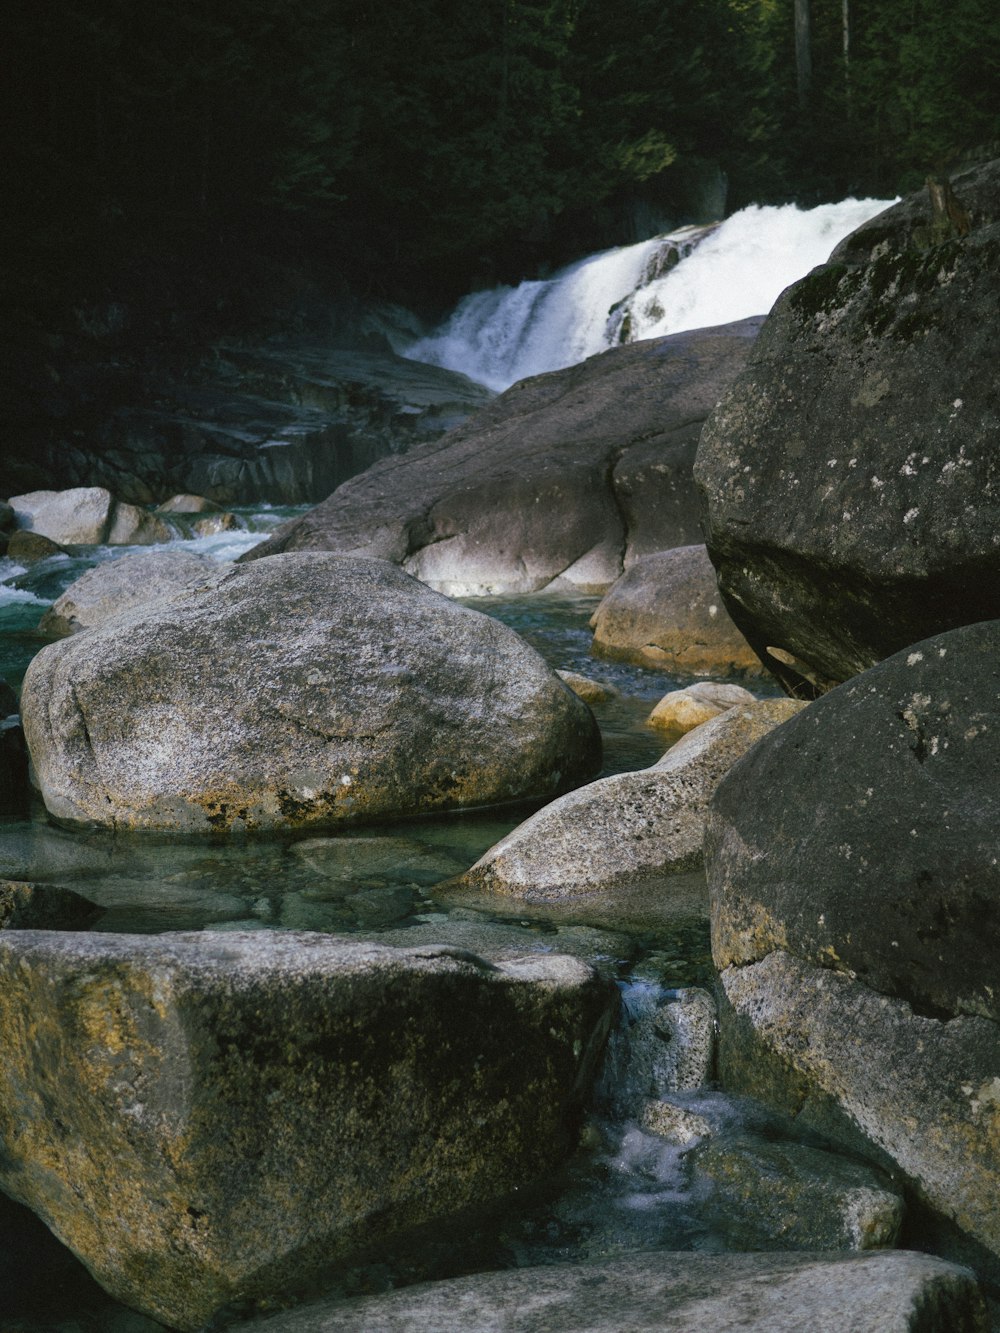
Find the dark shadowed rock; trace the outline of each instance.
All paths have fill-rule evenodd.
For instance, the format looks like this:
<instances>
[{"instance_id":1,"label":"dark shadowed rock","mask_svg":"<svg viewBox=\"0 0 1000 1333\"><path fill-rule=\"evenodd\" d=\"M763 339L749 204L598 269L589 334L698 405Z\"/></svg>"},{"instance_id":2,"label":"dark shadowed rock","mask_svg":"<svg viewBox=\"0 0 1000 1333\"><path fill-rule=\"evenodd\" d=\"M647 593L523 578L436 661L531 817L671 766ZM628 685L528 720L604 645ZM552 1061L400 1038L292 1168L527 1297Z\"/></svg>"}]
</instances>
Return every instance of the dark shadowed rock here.
<instances>
[{"instance_id":1,"label":"dark shadowed rock","mask_svg":"<svg viewBox=\"0 0 1000 1333\"><path fill-rule=\"evenodd\" d=\"M718 589L715 572L704 545L690 545L648 555L631 565L607 593L591 619L594 635L592 650L599 657L632 663L682 675L761 675L762 663L729 616Z\"/></svg>"},{"instance_id":2,"label":"dark shadowed rock","mask_svg":"<svg viewBox=\"0 0 1000 1333\"><path fill-rule=\"evenodd\" d=\"M801 1333L807 1329L886 1333L986 1333L988 1322L982 1295L969 1271L922 1254L903 1251L868 1254L702 1254L661 1252L621 1255L610 1261L485 1274L403 1289L387 1294L281 1314L251 1328L260 1333L353 1333L363 1327L382 1333L530 1333L690 1333Z\"/></svg>"},{"instance_id":3,"label":"dark shadowed rock","mask_svg":"<svg viewBox=\"0 0 1000 1333\"><path fill-rule=\"evenodd\" d=\"M720 782L707 818L705 852L711 899L713 954L731 1008L723 1010L723 1064L731 1085L766 1098L848 1142L866 1141L908 1177L918 1197L996 1259L1000 1256L998 1216L1000 1109L1000 883L996 831L1000 821L1000 700L996 684L1000 621L961 628L918 643L832 691L761 742Z\"/></svg>"},{"instance_id":4,"label":"dark shadowed rock","mask_svg":"<svg viewBox=\"0 0 1000 1333\"><path fill-rule=\"evenodd\" d=\"M298 553L207 573L196 588L163 598L151 608L124 612L92 630L47 646L30 664L22 694L22 716L39 786L50 812L73 823L196 831L314 826L552 796L588 778L600 764L600 737L592 714L518 635L500 622L440 597L387 562Z\"/></svg>"},{"instance_id":5,"label":"dark shadowed rock","mask_svg":"<svg viewBox=\"0 0 1000 1333\"><path fill-rule=\"evenodd\" d=\"M582 1098L610 1018L613 990L577 959L549 956L492 964L462 950L392 948L295 933L136 936L0 931L0 1021L5 1036L0 1086L0 1181L5 1191L37 1212L113 1296L186 1333L195 1333L225 1306L294 1291L338 1263L413 1227L501 1197L557 1163L575 1144Z\"/></svg>"},{"instance_id":6,"label":"dark shadowed rock","mask_svg":"<svg viewBox=\"0 0 1000 1333\"><path fill-rule=\"evenodd\" d=\"M701 423L744 363L760 321L750 321L618 347L574 367L522 381L441 441L415 448L405 456L385 459L339 488L328 500L248 554L248 559L295 549L325 550L391 559L432 587L455 596L534 591L551 585L586 590L604 589L640 554L698 540L697 500L690 474Z\"/></svg>"},{"instance_id":7,"label":"dark shadowed rock","mask_svg":"<svg viewBox=\"0 0 1000 1333\"><path fill-rule=\"evenodd\" d=\"M101 914L98 905L77 893L64 887L0 879L0 930L72 930L85 929Z\"/></svg>"},{"instance_id":8,"label":"dark shadowed rock","mask_svg":"<svg viewBox=\"0 0 1000 1333\"><path fill-rule=\"evenodd\" d=\"M1000 160L954 177L953 188L971 216L971 230L944 238L932 229L929 196L925 190L882 214L842 243L829 262L784 292L768 318L747 367L705 427L694 472L707 506L705 536L727 606L740 629L788 688L811 691L845 679L928 634L1000 615L1000 457L996 449L1000 404L996 359L1000 317Z\"/></svg>"}]
</instances>

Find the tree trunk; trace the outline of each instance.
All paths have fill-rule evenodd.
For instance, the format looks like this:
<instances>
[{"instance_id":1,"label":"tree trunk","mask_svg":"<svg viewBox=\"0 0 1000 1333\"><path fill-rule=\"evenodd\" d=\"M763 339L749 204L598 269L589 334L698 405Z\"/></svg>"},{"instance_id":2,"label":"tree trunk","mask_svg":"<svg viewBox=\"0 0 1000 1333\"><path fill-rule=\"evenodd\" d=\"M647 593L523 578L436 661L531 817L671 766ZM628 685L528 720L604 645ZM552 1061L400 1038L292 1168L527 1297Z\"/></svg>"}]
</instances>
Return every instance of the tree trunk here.
<instances>
[{"instance_id":1,"label":"tree trunk","mask_svg":"<svg viewBox=\"0 0 1000 1333\"><path fill-rule=\"evenodd\" d=\"M812 70L811 59L811 0L795 0L794 7L795 39L795 50L798 96L800 109L804 111L808 109L811 96Z\"/></svg>"}]
</instances>

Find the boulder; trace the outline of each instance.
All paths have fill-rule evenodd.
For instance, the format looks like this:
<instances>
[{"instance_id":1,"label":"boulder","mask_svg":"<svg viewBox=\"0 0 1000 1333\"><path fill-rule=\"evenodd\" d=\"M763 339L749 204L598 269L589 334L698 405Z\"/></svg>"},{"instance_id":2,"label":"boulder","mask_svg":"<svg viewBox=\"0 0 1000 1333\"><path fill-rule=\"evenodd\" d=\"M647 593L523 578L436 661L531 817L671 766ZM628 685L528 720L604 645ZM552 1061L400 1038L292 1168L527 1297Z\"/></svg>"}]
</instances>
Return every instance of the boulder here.
<instances>
[{"instance_id":1,"label":"boulder","mask_svg":"<svg viewBox=\"0 0 1000 1333\"><path fill-rule=\"evenodd\" d=\"M696 986L666 993L660 987L633 984L624 988L619 1026L611 1037L596 1097L601 1110L617 1121L642 1117L651 1099L703 1087L713 1076L717 1019L716 1005L711 995Z\"/></svg>"},{"instance_id":2,"label":"boulder","mask_svg":"<svg viewBox=\"0 0 1000 1333\"><path fill-rule=\"evenodd\" d=\"M744 362L760 321L750 321L618 347L571 368L519 382L463 425L438 441L383 460L338 488L328 500L245 555L249 561L287 550L322 550L391 559L434 588L454 596L528 592L550 587L589 591L606 589L629 563L648 550L684 545L698 538L697 501L690 473L701 423Z\"/></svg>"},{"instance_id":3,"label":"boulder","mask_svg":"<svg viewBox=\"0 0 1000 1333\"><path fill-rule=\"evenodd\" d=\"M1000 1016L1000 881L995 840L1000 814L1000 762L994 741L1000 726L994 667L1000 650L1000 621L960 628L914 645L827 694L749 753L718 786L707 821L705 849L711 900L713 953L730 1007L723 1010L723 1064L731 1085L776 1102L852 1146L866 1147L905 1175L920 1200L996 1261L1000 1258L1000 1224L995 1204L1000 1179Z\"/></svg>"},{"instance_id":4,"label":"boulder","mask_svg":"<svg viewBox=\"0 0 1000 1333\"><path fill-rule=\"evenodd\" d=\"M440 597L387 562L300 552L206 574L203 584L43 648L29 666L22 693L22 717L40 791L53 816L88 825L185 831L320 827L355 821L550 797L588 778L600 765L600 738L592 713L517 635L498 621Z\"/></svg>"},{"instance_id":5,"label":"boulder","mask_svg":"<svg viewBox=\"0 0 1000 1333\"><path fill-rule=\"evenodd\" d=\"M969 219L967 234L934 232L930 194L925 190L878 216L841 244L829 261L782 294L765 323L748 365L706 425L694 470L705 503L705 537L726 606L740 630L788 690L809 697L936 632L1000 616L1000 459L995 448L1000 392L995 370L1000 308L1000 160L957 174L950 183Z\"/></svg>"},{"instance_id":6,"label":"boulder","mask_svg":"<svg viewBox=\"0 0 1000 1333\"><path fill-rule=\"evenodd\" d=\"M467 873L437 887L435 895L472 906L488 904L497 912L580 920L617 927L648 929L704 917L706 905L702 866L702 842L705 814L712 791L731 765L762 736L794 715L802 705L793 700L777 699L731 710L687 735L651 768L605 777L545 806L486 853Z\"/></svg>"},{"instance_id":7,"label":"boulder","mask_svg":"<svg viewBox=\"0 0 1000 1333\"><path fill-rule=\"evenodd\" d=\"M10 501L20 526L62 545L149 545L171 540L171 530L160 518L135 505L120 502L105 488L96 486L76 488L64 491L41 490L13 497Z\"/></svg>"},{"instance_id":8,"label":"boulder","mask_svg":"<svg viewBox=\"0 0 1000 1333\"><path fill-rule=\"evenodd\" d=\"M123 610L148 606L163 597L194 589L226 566L217 561L185 551L157 551L139 553L100 563L69 585L40 620L39 629L48 634L68 635L102 624L105 620Z\"/></svg>"},{"instance_id":9,"label":"boulder","mask_svg":"<svg viewBox=\"0 0 1000 1333\"><path fill-rule=\"evenodd\" d=\"M556 1164L576 1143L580 1103L606 1028L613 990L577 960L549 956L494 965L461 950L388 948L294 933L127 936L0 931L0 1011L5 1043L0 1080L0 1184L14 1199L29 1205L82 1260L110 1294L183 1333L196 1333L223 1309L294 1292L338 1264L414 1227L499 1198Z\"/></svg>"},{"instance_id":10,"label":"boulder","mask_svg":"<svg viewBox=\"0 0 1000 1333\"><path fill-rule=\"evenodd\" d=\"M479 1333L582 1333L701 1333L801 1333L805 1329L882 1333L986 1333L989 1324L982 1294L968 1270L922 1254L907 1251L858 1254L707 1254L658 1252L623 1255L597 1262L488 1273L410 1287L385 1294L287 1312L252 1326L255 1333L353 1333L363 1327L384 1333L464 1333L473 1328Z\"/></svg>"},{"instance_id":11,"label":"boulder","mask_svg":"<svg viewBox=\"0 0 1000 1333\"><path fill-rule=\"evenodd\" d=\"M671 744L688 732L733 707L752 703L755 697L740 685L712 682L696 682L686 688L668 692L655 706L648 718L648 725L659 733Z\"/></svg>"},{"instance_id":12,"label":"boulder","mask_svg":"<svg viewBox=\"0 0 1000 1333\"><path fill-rule=\"evenodd\" d=\"M594 655L683 675L761 675L762 663L733 623L718 592L715 572L704 545L691 545L648 555L631 565L609 590L592 617Z\"/></svg>"}]
</instances>

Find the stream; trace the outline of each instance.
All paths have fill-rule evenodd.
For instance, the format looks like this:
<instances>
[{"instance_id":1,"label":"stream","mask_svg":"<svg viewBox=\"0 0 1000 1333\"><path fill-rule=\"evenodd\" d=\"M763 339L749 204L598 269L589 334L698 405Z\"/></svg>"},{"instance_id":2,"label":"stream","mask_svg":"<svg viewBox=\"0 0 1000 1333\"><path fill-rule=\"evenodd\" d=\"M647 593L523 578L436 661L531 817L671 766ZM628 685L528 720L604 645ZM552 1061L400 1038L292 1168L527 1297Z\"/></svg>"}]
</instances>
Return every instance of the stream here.
<instances>
[{"instance_id":1,"label":"stream","mask_svg":"<svg viewBox=\"0 0 1000 1333\"><path fill-rule=\"evenodd\" d=\"M435 884L467 868L529 813L532 807L490 810L359 828L337 836L232 837L192 842L163 837L66 830L52 825L37 798L26 813L0 818L0 878L56 883L74 889L102 909L92 928L112 932L285 929L357 933L389 943L415 944L443 940L476 950L498 947L577 954L614 980L623 994L622 1012L578 1156L512 1211L491 1214L456 1236L443 1226L387 1261L343 1275L343 1293L378 1290L416 1279L536 1263L562 1262L651 1246L708 1250L725 1248L687 1177L683 1150L641 1127L636 1118L649 1075L632 1051L633 1033L650 1033L651 1014L679 988L712 985L707 921L660 935L640 937L584 925L560 925L446 907L434 899ZM468 602L517 629L556 668L575 671L613 686L618 695L595 708L605 743L604 775L646 767L660 757L664 745L644 723L655 701L685 679L592 658L588 622L599 598L539 594ZM161 1326L110 1299L28 1210L5 1202L0 1207L0 1309L3 1333L154 1333ZM26 568L0 561L0 674L16 685L44 640L36 631L38 619L64 588L92 564L144 548L82 548ZM297 510L241 511L242 530L195 540L178 539L170 545L227 560L239 555ZM748 1125L760 1113L713 1089L679 1094L686 1107L717 1128Z\"/></svg>"}]
</instances>

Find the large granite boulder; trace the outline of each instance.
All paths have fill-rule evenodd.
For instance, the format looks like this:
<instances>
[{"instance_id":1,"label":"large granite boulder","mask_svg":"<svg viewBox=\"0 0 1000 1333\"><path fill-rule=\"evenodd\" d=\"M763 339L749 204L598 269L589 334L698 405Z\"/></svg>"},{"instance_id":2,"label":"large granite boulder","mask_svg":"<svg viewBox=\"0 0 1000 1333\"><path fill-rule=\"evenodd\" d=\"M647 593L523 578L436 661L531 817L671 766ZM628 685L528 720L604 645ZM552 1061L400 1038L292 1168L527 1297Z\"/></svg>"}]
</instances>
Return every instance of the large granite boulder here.
<instances>
[{"instance_id":1,"label":"large granite boulder","mask_svg":"<svg viewBox=\"0 0 1000 1333\"><path fill-rule=\"evenodd\" d=\"M986 1333L989 1324L982 1294L969 1271L922 1254L905 1251L862 1254L708 1254L659 1252L620 1255L611 1260L476 1275L285 1313L245 1328L256 1333L352 1333L364 1327L384 1333L469 1333L596 1333L748 1333L801 1333L806 1329L886 1333Z\"/></svg>"},{"instance_id":2,"label":"large granite boulder","mask_svg":"<svg viewBox=\"0 0 1000 1333\"><path fill-rule=\"evenodd\" d=\"M813 695L934 632L1000 616L1000 458L995 447L1000 408L996 360L1000 323L1000 160L956 175L951 184L959 205L959 226L934 225L929 191L911 197L869 222L837 248L830 261L787 290L775 305L755 345L750 363L705 427L694 474L704 494L707 543L727 608L747 639L789 690Z\"/></svg>"},{"instance_id":3,"label":"large granite boulder","mask_svg":"<svg viewBox=\"0 0 1000 1333\"><path fill-rule=\"evenodd\" d=\"M0 1020L5 1038L0 1083L0 1186L40 1215L115 1297L186 1333L196 1333L224 1308L297 1290L337 1264L415 1226L499 1199L554 1165L575 1145L581 1102L610 1018L613 990L577 959L538 956L495 965L459 949L398 949L295 933L135 936L0 931Z\"/></svg>"},{"instance_id":4,"label":"large granite boulder","mask_svg":"<svg viewBox=\"0 0 1000 1333\"><path fill-rule=\"evenodd\" d=\"M105 487L93 486L60 491L42 490L11 497L10 503L14 510L19 526L61 545L150 545L171 540L171 530L163 520L138 506L119 501Z\"/></svg>"},{"instance_id":5,"label":"large granite boulder","mask_svg":"<svg viewBox=\"0 0 1000 1333\"><path fill-rule=\"evenodd\" d=\"M141 552L101 563L87 571L67 587L41 619L38 629L48 634L67 635L94 627L123 610L148 606L163 597L193 589L224 567L221 562L187 551L165 551Z\"/></svg>"},{"instance_id":6,"label":"large granite boulder","mask_svg":"<svg viewBox=\"0 0 1000 1333\"><path fill-rule=\"evenodd\" d=\"M733 708L689 733L649 769L613 775L582 787L550 803L510 833L462 875L437 887L436 894L470 906L488 904L495 911L644 929L704 918L706 905L702 865L703 823L710 798L722 776L755 742L795 714L803 705L790 699L776 699Z\"/></svg>"},{"instance_id":7,"label":"large granite boulder","mask_svg":"<svg viewBox=\"0 0 1000 1333\"><path fill-rule=\"evenodd\" d=\"M606 589L638 555L699 540L697 497L690 474L701 423L745 362L760 321L750 321L618 347L571 368L522 381L442 440L381 461L340 487L328 500L246 555L249 560L288 550L324 550L391 559L434 588L455 596L535 591L550 586L592 591Z\"/></svg>"},{"instance_id":8,"label":"large granite boulder","mask_svg":"<svg viewBox=\"0 0 1000 1333\"><path fill-rule=\"evenodd\" d=\"M711 899L713 956L730 1006L723 1009L723 1066L730 1084L771 1100L854 1147L870 1150L908 1179L918 1198L1000 1269L1000 1151L1000 878L996 833L1000 818L1000 703L995 684L1000 621L965 627L918 643L825 695L747 754L718 786L709 812L704 846Z\"/></svg>"},{"instance_id":9,"label":"large granite boulder","mask_svg":"<svg viewBox=\"0 0 1000 1333\"><path fill-rule=\"evenodd\" d=\"M677 547L641 558L631 565L605 595L590 621L594 632L592 651L597 657L626 662L682 675L760 675L764 671L759 658L731 620L718 589L715 572L704 544Z\"/></svg>"},{"instance_id":10,"label":"large granite boulder","mask_svg":"<svg viewBox=\"0 0 1000 1333\"><path fill-rule=\"evenodd\" d=\"M52 815L90 825L187 831L317 826L552 796L584 780L600 765L600 737L592 714L516 633L498 621L442 598L387 562L300 552L206 574L201 585L46 647L29 666L22 693L22 716L38 784Z\"/></svg>"}]
</instances>

